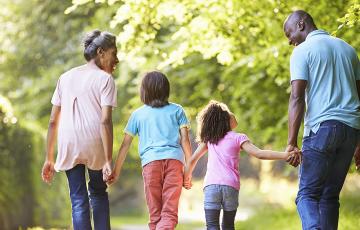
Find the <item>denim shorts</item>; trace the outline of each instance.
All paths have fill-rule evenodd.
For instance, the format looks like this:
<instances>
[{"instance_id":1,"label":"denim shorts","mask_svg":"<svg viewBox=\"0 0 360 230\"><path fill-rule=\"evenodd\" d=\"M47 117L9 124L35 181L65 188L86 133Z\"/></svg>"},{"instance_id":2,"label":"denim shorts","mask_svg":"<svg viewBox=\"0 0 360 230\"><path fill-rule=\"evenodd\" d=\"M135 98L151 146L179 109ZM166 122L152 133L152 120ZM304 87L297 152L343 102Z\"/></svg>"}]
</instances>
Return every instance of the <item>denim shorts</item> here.
<instances>
[{"instance_id":1,"label":"denim shorts","mask_svg":"<svg viewBox=\"0 0 360 230\"><path fill-rule=\"evenodd\" d=\"M236 189L230 186L225 185L211 184L213 185L209 185L204 188L204 209L220 210L222 209L225 211L231 211L236 210L238 206L238 202L239 190Z\"/></svg>"}]
</instances>

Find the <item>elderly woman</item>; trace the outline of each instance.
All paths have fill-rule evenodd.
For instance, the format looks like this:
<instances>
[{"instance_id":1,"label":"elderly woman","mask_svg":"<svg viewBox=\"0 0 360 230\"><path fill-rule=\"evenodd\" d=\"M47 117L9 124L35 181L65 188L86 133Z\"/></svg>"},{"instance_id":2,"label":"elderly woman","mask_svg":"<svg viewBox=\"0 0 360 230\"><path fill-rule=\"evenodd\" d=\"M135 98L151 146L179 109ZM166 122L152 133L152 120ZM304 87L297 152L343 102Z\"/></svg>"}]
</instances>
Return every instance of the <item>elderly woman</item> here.
<instances>
[{"instance_id":1,"label":"elderly woman","mask_svg":"<svg viewBox=\"0 0 360 230\"><path fill-rule=\"evenodd\" d=\"M47 137L46 159L42 169L42 180L50 184L55 171L65 171L67 176L72 206L72 218L74 230L87 230L91 228L89 198L93 212L94 228L98 230L110 230L109 203L106 184L103 180L103 172L109 174L111 170L113 137L112 114L112 108L116 106L116 90L114 80L111 75L119 61L117 58L116 37L110 33L94 30L88 34L84 40L84 56L87 62L86 64L72 69L61 75L59 79L51 101L53 105L50 118ZM55 164L54 162L54 149L57 130L58 130L58 152ZM86 185L85 171L87 167L89 178L88 189Z\"/></svg>"}]
</instances>

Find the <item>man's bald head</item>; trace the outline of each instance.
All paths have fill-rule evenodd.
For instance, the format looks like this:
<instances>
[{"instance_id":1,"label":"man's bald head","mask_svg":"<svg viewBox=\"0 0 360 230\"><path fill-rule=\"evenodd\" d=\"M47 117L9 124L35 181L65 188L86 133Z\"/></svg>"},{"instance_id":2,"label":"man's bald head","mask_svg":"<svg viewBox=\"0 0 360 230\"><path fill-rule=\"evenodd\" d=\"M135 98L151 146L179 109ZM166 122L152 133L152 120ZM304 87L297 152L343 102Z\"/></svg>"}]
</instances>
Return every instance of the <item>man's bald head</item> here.
<instances>
[{"instance_id":1,"label":"man's bald head","mask_svg":"<svg viewBox=\"0 0 360 230\"><path fill-rule=\"evenodd\" d=\"M317 29L315 24L311 15L306 12L302 10L297 10L290 14L285 21L283 29L284 29L285 34L289 40L289 44L296 46L302 43L306 38L309 33Z\"/></svg>"},{"instance_id":2,"label":"man's bald head","mask_svg":"<svg viewBox=\"0 0 360 230\"><path fill-rule=\"evenodd\" d=\"M297 10L290 14L285 21L284 26L285 29L286 24L293 24L291 25L298 23L296 22L302 21L308 25L313 27L317 27L316 26L313 19L311 15L305 11L301 10Z\"/></svg>"}]
</instances>

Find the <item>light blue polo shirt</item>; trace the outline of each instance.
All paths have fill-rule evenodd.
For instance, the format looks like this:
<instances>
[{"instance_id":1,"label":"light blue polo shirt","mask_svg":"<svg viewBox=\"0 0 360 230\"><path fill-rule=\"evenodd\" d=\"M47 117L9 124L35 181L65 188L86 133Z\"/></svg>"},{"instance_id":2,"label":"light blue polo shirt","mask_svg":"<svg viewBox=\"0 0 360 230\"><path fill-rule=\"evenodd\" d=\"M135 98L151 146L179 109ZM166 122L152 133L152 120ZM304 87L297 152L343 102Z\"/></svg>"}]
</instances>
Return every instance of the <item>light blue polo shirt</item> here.
<instances>
[{"instance_id":1,"label":"light blue polo shirt","mask_svg":"<svg viewBox=\"0 0 360 230\"><path fill-rule=\"evenodd\" d=\"M306 97L306 110L304 120L304 136L308 136L312 130L315 134L319 128L321 122L328 120L337 120L359 130L360 128L360 104L355 81L360 80L360 64L355 49L342 40L338 38L330 36L327 32L320 30L316 30L308 34L305 41L299 45L294 49L290 59L290 65L291 81L296 80L307 80Z\"/></svg>"},{"instance_id":2,"label":"light blue polo shirt","mask_svg":"<svg viewBox=\"0 0 360 230\"><path fill-rule=\"evenodd\" d=\"M156 160L171 159L175 159L184 163L184 155L180 143L180 129L184 127L190 129L190 125L183 109L181 106L173 103L167 105L159 108L155 108L147 105L144 105L133 112L130 117L124 132L132 136L139 135L139 142L138 147L142 166L144 166L148 163Z\"/></svg>"}]
</instances>

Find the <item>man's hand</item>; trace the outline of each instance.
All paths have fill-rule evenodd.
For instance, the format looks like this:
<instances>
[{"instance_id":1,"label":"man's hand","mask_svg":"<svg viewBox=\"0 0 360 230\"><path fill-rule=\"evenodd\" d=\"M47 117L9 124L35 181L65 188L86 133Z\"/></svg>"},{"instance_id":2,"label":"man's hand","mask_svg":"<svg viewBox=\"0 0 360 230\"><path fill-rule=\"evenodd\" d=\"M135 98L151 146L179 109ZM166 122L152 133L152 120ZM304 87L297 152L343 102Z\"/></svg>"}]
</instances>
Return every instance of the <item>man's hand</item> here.
<instances>
[{"instance_id":1,"label":"man's hand","mask_svg":"<svg viewBox=\"0 0 360 230\"><path fill-rule=\"evenodd\" d=\"M288 152L294 151L298 154L291 154L286 161L287 162L294 167L296 167L301 163L302 159L302 157L301 152L297 146L292 145L288 145L285 151Z\"/></svg>"},{"instance_id":2,"label":"man's hand","mask_svg":"<svg viewBox=\"0 0 360 230\"><path fill-rule=\"evenodd\" d=\"M355 162L356 170L360 171L360 143L359 141L355 150L354 156Z\"/></svg>"},{"instance_id":3,"label":"man's hand","mask_svg":"<svg viewBox=\"0 0 360 230\"><path fill-rule=\"evenodd\" d=\"M53 178L55 170L54 169L54 163L51 161L45 161L42 169L42 180L47 183L50 184Z\"/></svg>"}]
</instances>

